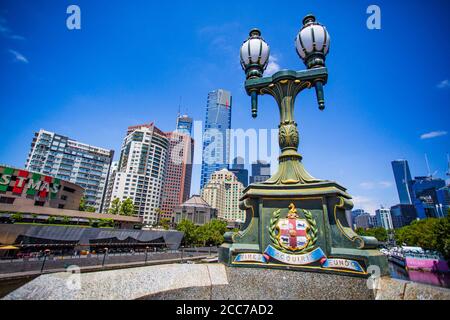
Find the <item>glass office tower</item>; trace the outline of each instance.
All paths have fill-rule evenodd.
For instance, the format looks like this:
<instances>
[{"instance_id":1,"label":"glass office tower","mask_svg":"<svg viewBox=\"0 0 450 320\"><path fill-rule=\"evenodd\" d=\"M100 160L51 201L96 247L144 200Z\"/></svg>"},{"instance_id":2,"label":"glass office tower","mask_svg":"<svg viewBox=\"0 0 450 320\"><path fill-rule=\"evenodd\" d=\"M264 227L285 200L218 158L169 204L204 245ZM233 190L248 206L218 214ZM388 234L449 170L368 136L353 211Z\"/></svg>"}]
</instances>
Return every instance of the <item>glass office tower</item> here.
<instances>
[{"instance_id":1,"label":"glass office tower","mask_svg":"<svg viewBox=\"0 0 450 320\"><path fill-rule=\"evenodd\" d=\"M202 165L201 174L201 190L206 185L213 173L225 168L228 169L230 150L230 138L228 130L231 129L231 114L232 100L231 93L222 89L218 89L209 93L207 103L204 129L203 140Z\"/></svg>"},{"instance_id":2,"label":"glass office tower","mask_svg":"<svg viewBox=\"0 0 450 320\"><path fill-rule=\"evenodd\" d=\"M179 133L185 134L191 136L192 134L192 125L193 121L192 118L191 118L186 115L180 115L177 117L176 132Z\"/></svg>"},{"instance_id":3,"label":"glass office tower","mask_svg":"<svg viewBox=\"0 0 450 320\"><path fill-rule=\"evenodd\" d=\"M413 182L407 160L396 160L391 162L392 166L396 184L399 198L400 204L412 204L413 202L412 184Z\"/></svg>"}]
</instances>

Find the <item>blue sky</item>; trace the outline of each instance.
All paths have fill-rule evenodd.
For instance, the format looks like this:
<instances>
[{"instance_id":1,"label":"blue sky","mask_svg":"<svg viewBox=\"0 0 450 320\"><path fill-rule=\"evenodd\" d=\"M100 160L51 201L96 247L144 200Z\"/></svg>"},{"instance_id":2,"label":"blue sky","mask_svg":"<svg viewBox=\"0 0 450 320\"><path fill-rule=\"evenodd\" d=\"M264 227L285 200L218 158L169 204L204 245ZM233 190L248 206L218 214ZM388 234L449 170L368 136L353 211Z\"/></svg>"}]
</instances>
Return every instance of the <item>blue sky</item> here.
<instances>
[{"instance_id":1,"label":"blue sky","mask_svg":"<svg viewBox=\"0 0 450 320\"><path fill-rule=\"evenodd\" d=\"M303 92L296 101L296 116L301 136L300 151L309 172L319 178L334 180L347 187L355 199L356 206L372 210L381 204L392 205L398 202L390 161L399 158L408 158L413 176L427 174L424 153L428 155L432 172L437 171L437 176L445 177L446 155L450 150L450 124L450 44L448 40L450 3L446 0L414 1L288 1L275 5L270 1L247 2L239 1L135 1L77 0L42 1L0 0L0 99L2 134L0 149L0 162L23 168L34 131L41 129L57 132L86 143L114 149L118 153L127 125L153 121L163 130L173 130L180 97L185 110L197 120L203 120L207 92L221 87L233 93L232 128L277 128L276 103L269 97L260 97L260 111L257 120L251 119L250 102L243 88L244 74L240 68L238 56L239 48L251 28L258 26L271 47L273 69L304 69L294 50L293 40L300 27L303 16L312 11L331 33L331 50L327 60L330 76L325 90L327 110L320 112L317 108L313 91ZM66 25L66 9L72 3L81 7L81 30L67 30ZM368 30L366 8L374 3L381 8L381 30ZM194 170L193 192L199 191L200 169L198 165Z\"/></svg>"}]
</instances>

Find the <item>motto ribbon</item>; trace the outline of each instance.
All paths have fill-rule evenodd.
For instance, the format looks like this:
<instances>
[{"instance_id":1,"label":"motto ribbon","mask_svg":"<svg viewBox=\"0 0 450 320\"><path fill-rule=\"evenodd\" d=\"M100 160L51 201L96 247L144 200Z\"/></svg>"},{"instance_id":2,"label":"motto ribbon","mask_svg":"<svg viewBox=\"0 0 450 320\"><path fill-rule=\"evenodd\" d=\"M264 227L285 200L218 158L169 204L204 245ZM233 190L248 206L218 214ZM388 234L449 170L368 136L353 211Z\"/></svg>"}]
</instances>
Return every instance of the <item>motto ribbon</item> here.
<instances>
[{"instance_id":1,"label":"motto ribbon","mask_svg":"<svg viewBox=\"0 0 450 320\"><path fill-rule=\"evenodd\" d=\"M267 260L264 256L264 255L257 253L241 253L243 254L238 254L235 259L234 262L256 262L267 263Z\"/></svg>"},{"instance_id":2,"label":"motto ribbon","mask_svg":"<svg viewBox=\"0 0 450 320\"><path fill-rule=\"evenodd\" d=\"M268 263L269 257L289 265L307 265L320 260L321 268L336 269L343 269L352 270L357 272L366 273L362 267L357 261L338 258L327 258L321 248L319 247L312 251L306 254L290 254L284 253L269 245L263 254L257 253L244 253L238 254L234 260L234 262L249 262Z\"/></svg>"},{"instance_id":3,"label":"motto ribbon","mask_svg":"<svg viewBox=\"0 0 450 320\"><path fill-rule=\"evenodd\" d=\"M330 258L325 261L322 265L323 268L342 269L347 269L356 271L364 273L365 272L359 263L355 261L346 259L342 259Z\"/></svg>"},{"instance_id":4,"label":"motto ribbon","mask_svg":"<svg viewBox=\"0 0 450 320\"><path fill-rule=\"evenodd\" d=\"M311 252L306 254L297 255L284 253L280 251L270 245L265 249L265 254L266 254L275 259L284 263L292 265L306 265L312 263L321 259L325 257L324 253L320 247L317 248Z\"/></svg>"}]
</instances>

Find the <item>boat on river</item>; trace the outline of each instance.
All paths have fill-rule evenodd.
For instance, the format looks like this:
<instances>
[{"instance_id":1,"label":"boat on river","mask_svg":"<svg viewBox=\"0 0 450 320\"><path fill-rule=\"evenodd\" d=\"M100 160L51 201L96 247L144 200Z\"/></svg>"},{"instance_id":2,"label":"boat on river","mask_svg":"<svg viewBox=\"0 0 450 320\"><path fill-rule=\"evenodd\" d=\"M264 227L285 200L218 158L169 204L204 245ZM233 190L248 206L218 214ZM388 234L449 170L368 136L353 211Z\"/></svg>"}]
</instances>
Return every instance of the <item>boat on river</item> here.
<instances>
[{"instance_id":1,"label":"boat on river","mask_svg":"<svg viewBox=\"0 0 450 320\"><path fill-rule=\"evenodd\" d=\"M411 247L404 246L400 247L395 247L388 250L383 251L387 256L389 261L390 261L409 270L416 270L436 272L450 272L450 269L447 261L439 253L434 251L424 250L419 247Z\"/></svg>"}]
</instances>

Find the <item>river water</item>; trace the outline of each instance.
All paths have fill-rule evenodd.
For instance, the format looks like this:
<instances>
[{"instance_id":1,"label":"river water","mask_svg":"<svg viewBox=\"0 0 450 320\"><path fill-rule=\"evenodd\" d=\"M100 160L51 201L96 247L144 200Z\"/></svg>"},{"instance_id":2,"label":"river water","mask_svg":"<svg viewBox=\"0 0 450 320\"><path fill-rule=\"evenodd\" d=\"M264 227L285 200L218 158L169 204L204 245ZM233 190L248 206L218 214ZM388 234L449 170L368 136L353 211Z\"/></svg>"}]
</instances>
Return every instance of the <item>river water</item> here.
<instances>
[{"instance_id":1,"label":"river water","mask_svg":"<svg viewBox=\"0 0 450 320\"><path fill-rule=\"evenodd\" d=\"M437 273L421 271L413 270L407 270L402 267L395 264L389 261L390 274L392 278L410 281L436 286L447 288L450 288L450 273Z\"/></svg>"}]
</instances>

